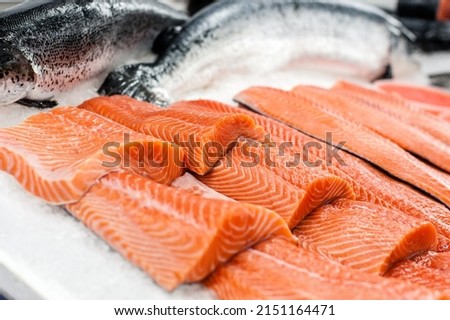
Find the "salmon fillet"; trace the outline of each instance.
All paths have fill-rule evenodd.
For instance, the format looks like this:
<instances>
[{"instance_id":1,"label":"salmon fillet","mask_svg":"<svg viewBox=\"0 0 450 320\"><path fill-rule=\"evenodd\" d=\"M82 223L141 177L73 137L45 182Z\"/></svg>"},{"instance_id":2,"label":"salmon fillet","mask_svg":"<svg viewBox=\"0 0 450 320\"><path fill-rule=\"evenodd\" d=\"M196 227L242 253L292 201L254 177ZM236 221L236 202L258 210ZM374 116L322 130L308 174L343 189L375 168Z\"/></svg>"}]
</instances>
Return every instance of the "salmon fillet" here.
<instances>
[{"instance_id":1,"label":"salmon fillet","mask_svg":"<svg viewBox=\"0 0 450 320\"><path fill-rule=\"evenodd\" d=\"M442 120L449 122L450 120L450 93L437 87L429 86L421 86L413 84L403 83L397 81L387 80L382 80L375 83L378 88L395 96L400 96L404 99L406 99L408 104L414 108L433 115Z\"/></svg>"},{"instance_id":2,"label":"salmon fillet","mask_svg":"<svg viewBox=\"0 0 450 320\"><path fill-rule=\"evenodd\" d=\"M242 113L250 114L265 131L270 132L270 139L278 144L288 142L293 145L286 149L286 153L297 154L302 154L311 164L343 179L351 185L357 200L369 202L398 210L415 218L432 222L440 234L438 243L435 249L441 251L449 250L448 239L450 235L450 211L442 205L425 196L403 183L390 177L375 168L365 161L345 152L339 152L342 161L338 161L336 158L327 156L327 145L319 140L310 137L275 120L241 108L231 107L225 104L208 100L198 100L190 102L190 108L200 111L204 110L209 112ZM307 156L304 149L307 145L315 147L308 148Z\"/></svg>"},{"instance_id":3,"label":"salmon fillet","mask_svg":"<svg viewBox=\"0 0 450 320\"><path fill-rule=\"evenodd\" d=\"M144 270L161 286L170 291L182 283L199 281L236 253L260 241L276 235L284 237L292 242L296 241L286 224L276 213L261 207L214 199L207 199L188 192L160 184L141 176L131 173L122 172L110 174L101 179L99 183L93 186L79 202L67 206L68 210L125 257Z\"/></svg>"},{"instance_id":4,"label":"salmon fillet","mask_svg":"<svg viewBox=\"0 0 450 320\"><path fill-rule=\"evenodd\" d=\"M321 109L317 104L308 99L302 99L293 93L271 88L253 87L238 94L234 99L239 102L259 112L275 118L295 128L323 141L327 140L326 133L331 132L329 143L335 146L343 143L343 148L371 162L394 176L419 188L436 198L449 207L450 203L450 181L449 176L425 164L409 154L397 145L368 129L334 116Z\"/></svg>"},{"instance_id":5,"label":"salmon fillet","mask_svg":"<svg viewBox=\"0 0 450 320\"><path fill-rule=\"evenodd\" d=\"M340 81L330 90L334 91L345 92L351 95L365 103L369 107L381 110L391 115L396 117L400 120L422 129L448 145L450 145L450 124L447 122L424 112L419 108L407 103L405 100L398 96L395 96L384 92L373 90L348 82Z\"/></svg>"},{"instance_id":6,"label":"salmon fillet","mask_svg":"<svg viewBox=\"0 0 450 320\"><path fill-rule=\"evenodd\" d=\"M394 95L399 95L410 102L413 101L421 103L439 106L442 106L442 110L447 109L444 107L450 107L450 94L448 91L431 86L420 86L420 85L404 83L396 81L388 80L382 80L375 82L376 86L386 92L390 93Z\"/></svg>"},{"instance_id":7,"label":"salmon fillet","mask_svg":"<svg viewBox=\"0 0 450 320\"><path fill-rule=\"evenodd\" d=\"M307 170L301 167L293 168L288 168L282 163L277 162L271 165L268 160L263 158L265 150L260 146L255 146L255 140L247 144L241 141L212 171L206 175L197 177L200 181L218 192L236 200L263 206L276 212L282 216L291 228L295 227L308 213L323 204L342 197L354 199L354 194L349 184L342 179L327 173L319 172L313 172L313 169Z\"/></svg>"},{"instance_id":8,"label":"salmon fillet","mask_svg":"<svg viewBox=\"0 0 450 320\"><path fill-rule=\"evenodd\" d=\"M437 236L435 227L429 222L423 222L409 217L398 211L365 202L346 200L339 200L331 204L323 206L311 213L295 228L294 233L307 247L355 269L369 273L382 275L395 263L416 254L430 249L436 242Z\"/></svg>"},{"instance_id":9,"label":"salmon fillet","mask_svg":"<svg viewBox=\"0 0 450 320\"><path fill-rule=\"evenodd\" d=\"M429 161L438 167L450 173L450 146L437 139L420 129L398 120L398 119L380 110L368 107L356 99L344 92L327 90L303 86L299 86L294 88L293 92L300 96L313 101L323 107L327 112L344 119L364 126L395 143L404 149Z\"/></svg>"},{"instance_id":10,"label":"salmon fillet","mask_svg":"<svg viewBox=\"0 0 450 320\"><path fill-rule=\"evenodd\" d=\"M318 300L329 299L333 300L354 299L431 299L447 298L444 294L427 288L391 278L384 278L376 275L364 273L345 266L320 255L282 240L274 238L259 244L253 248L239 254L228 263L222 266L205 281L206 286L214 291L219 299L263 299L280 300L309 299Z\"/></svg>"},{"instance_id":11,"label":"salmon fillet","mask_svg":"<svg viewBox=\"0 0 450 320\"><path fill-rule=\"evenodd\" d=\"M14 176L26 190L52 204L64 204L78 201L83 195L99 178L112 171L130 170L149 177L161 183L168 184L183 173L183 168L176 164L176 159L183 156L180 147L144 134L140 134L89 111L70 107L62 107L51 111L31 116L15 127L0 129L0 168Z\"/></svg>"},{"instance_id":12,"label":"salmon fillet","mask_svg":"<svg viewBox=\"0 0 450 320\"><path fill-rule=\"evenodd\" d=\"M186 108L165 110L148 103L124 96L113 96L111 97L96 97L85 102L79 107L99 114L115 121L138 132L154 136L158 138L178 144L182 147L186 155L185 162L188 169L199 174L206 174L241 135L262 140L264 136L264 130L256 124L250 116L242 114L223 114L199 112Z\"/></svg>"},{"instance_id":13,"label":"salmon fillet","mask_svg":"<svg viewBox=\"0 0 450 320\"><path fill-rule=\"evenodd\" d=\"M450 20L450 1L448 0L440 0L436 14L436 19L442 21L446 21Z\"/></svg>"},{"instance_id":14,"label":"salmon fillet","mask_svg":"<svg viewBox=\"0 0 450 320\"><path fill-rule=\"evenodd\" d=\"M430 251L425 253L404 261L399 262L391 269L387 272L385 276L391 278L395 278L405 280L411 283L425 286L442 292L450 296L450 279L449 275L450 271L450 252L442 253L438 253Z\"/></svg>"}]
</instances>

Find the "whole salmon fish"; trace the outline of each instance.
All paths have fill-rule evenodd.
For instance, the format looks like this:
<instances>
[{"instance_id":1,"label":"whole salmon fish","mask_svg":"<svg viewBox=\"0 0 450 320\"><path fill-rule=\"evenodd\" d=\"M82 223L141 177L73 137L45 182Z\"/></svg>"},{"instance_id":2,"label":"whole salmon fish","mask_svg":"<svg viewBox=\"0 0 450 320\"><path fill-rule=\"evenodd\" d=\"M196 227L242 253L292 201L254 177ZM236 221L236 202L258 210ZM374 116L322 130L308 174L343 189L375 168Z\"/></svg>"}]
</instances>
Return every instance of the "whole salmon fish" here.
<instances>
[{"instance_id":1,"label":"whole salmon fish","mask_svg":"<svg viewBox=\"0 0 450 320\"><path fill-rule=\"evenodd\" d=\"M152 42L159 32L169 26L183 23L187 19L184 14L156 1L148 0L131 0L127 1L107 0L102 1L84 0L58 0L48 1L27 2L0 13L0 104L9 104L22 99L23 104L34 106L48 107L54 105L54 102L46 101L58 93L67 90L83 80L94 76L111 66L120 53L142 43L150 48Z\"/></svg>"},{"instance_id":2,"label":"whole salmon fish","mask_svg":"<svg viewBox=\"0 0 450 320\"><path fill-rule=\"evenodd\" d=\"M168 41L160 41L165 47L157 47L161 57L154 63L122 66L109 75L99 91L102 94L124 94L161 105L167 105L171 99L183 98L183 93L206 86L227 74L243 75L268 73L284 68L292 68L301 65L316 69L322 66L326 71L332 70L366 79L374 79L383 74L390 64L394 75L398 77L410 70L406 66L409 37L414 37L399 22L378 8L353 2L330 1L320 0L315 1L295 0L261 0L249 1L223 0L215 3L202 10L178 31L174 27L174 33L167 32Z\"/></svg>"}]
</instances>

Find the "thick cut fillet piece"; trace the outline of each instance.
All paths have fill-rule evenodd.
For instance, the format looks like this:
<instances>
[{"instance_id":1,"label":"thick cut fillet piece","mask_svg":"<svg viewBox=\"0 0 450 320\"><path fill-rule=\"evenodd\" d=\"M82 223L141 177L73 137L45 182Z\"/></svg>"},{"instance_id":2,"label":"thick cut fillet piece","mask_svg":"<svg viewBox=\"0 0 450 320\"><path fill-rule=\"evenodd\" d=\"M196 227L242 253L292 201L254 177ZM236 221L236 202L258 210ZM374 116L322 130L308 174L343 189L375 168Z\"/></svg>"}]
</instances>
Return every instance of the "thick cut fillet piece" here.
<instances>
[{"instance_id":1,"label":"thick cut fillet piece","mask_svg":"<svg viewBox=\"0 0 450 320\"><path fill-rule=\"evenodd\" d=\"M275 238L259 244L253 248L239 254L228 263L220 268L205 281L206 286L212 289L220 299L262 299L281 300L310 299L317 300L330 299L334 300L349 299L433 299L447 298L443 294L427 288L402 281L365 273L345 266L313 252Z\"/></svg>"},{"instance_id":2,"label":"thick cut fillet piece","mask_svg":"<svg viewBox=\"0 0 450 320\"><path fill-rule=\"evenodd\" d=\"M413 189L409 186L381 172L365 161L345 152L341 151L334 153L331 146L310 137L278 121L241 108L232 107L222 103L209 100L190 101L190 108L200 111L228 113L243 113L250 114L260 126L270 133L270 139L278 144L289 142L292 146L283 150L287 153L302 155L303 163L309 167L316 167L335 175L345 180L351 185L357 200L381 205L387 208L394 208L420 220L432 222L440 233L439 242L435 250L445 251L449 249L448 242L445 237L450 238L450 211L444 206Z\"/></svg>"},{"instance_id":3,"label":"thick cut fillet piece","mask_svg":"<svg viewBox=\"0 0 450 320\"><path fill-rule=\"evenodd\" d=\"M263 141L267 133L261 126L257 125L251 114L237 113L231 113L223 114L218 117L216 110L198 110L195 108L191 108L191 101L178 101L178 102L171 104L169 108L159 111L171 111L167 113L170 114L162 113L160 114L174 118L183 118L183 120L189 121L197 125L203 125L216 126L217 133L217 137L220 137L220 130L225 131L230 129L226 127L222 128L216 124L223 124L217 121L219 119L225 122L226 118L232 124L234 119L242 121L240 130L242 131L240 135L235 137L243 137L259 141ZM246 115L246 117L228 117L232 114ZM234 129L240 129L238 127ZM238 140L236 138L232 140Z\"/></svg>"},{"instance_id":4,"label":"thick cut fillet piece","mask_svg":"<svg viewBox=\"0 0 450 320\"><path fill-rule=\"evenodd\" d=\"M328 113L310 99L304 99L293 93L271 88L254 87L237 94L235 100L261 113L268 115L312 136L335 146L339 146L367 160L390 173L394 176L419 188L443 202L446 206L450 207L450 176L435 169L422 162L405 151L397 145L368 129Z\"/></svg>"},{"instance_id":5,"label":"thick cut fillet piece","mask_svg":"<svg viewBox=\"0 0 450 320\"><path fill-rule=\"evenodd\" d=\"M420 128L445 143L450 145L450 123L442 120L421 110L420 108L407 103L408 102L400 97L384 92L369 89L358 85L343 81L339 81L331 90L334 90L350 94L364 102L367 106L381 110L396 117L400 120Z\"/></svg>"},{"instance_id":6,"label":"thick cut fillet piece","mask_svg":"<svg viewBox=\"0 0 450 320\"><path fill-rule=\"evenodd\" d=\"M103 178L77 203L67 206L68 210L128 259L148 273L160 285L170 291L185 282L193 282L201 280L236 253L262 240L278 235L295 242L296 240L283 220L274 212L261 207L214 199L207 199L188 192L163 185L135 174L122 172L109 174Z\"/></svg>"},{"instance_id":7,"label":"thick cut fillet piece","mask_svg":"<svg viewBox=\"0 0 450 320\"><path fill-rule=\"evenodd\" d=\"M200 181L218 192L236 200L266 207L279 213L285 220L291 228L295 227L308 213L323 204L339 198L354 198L354 194L348 183L339 177L323 172L315 172L311 169L298 167L294 168L287 168L284 164L268 162L273 159L264 158L265 148L254 144L255 140L242 141L227 154L225 158L220 161L217 166L206 175L197 177Z\"/></svg>"},{"instance_id":8,"label":"thick cut fillet piece","mask_svg":"<svg viewBox=\"0 0 450 320\"><path fill-rule=\"evenodd\" d=\"M337 116L342 118L362 125L372 130L382 136L394 142L404 149L429 161L438 167L450 173L450 146L437 139L420 129L403 122L396 118L380 110L372 108L368 108L364 103L343 92L327 90L303 86L298 86L292 91L300 96L312 100L326 109L328 113L332 113Z\"/></svg>"},{"instance_id":9,"label":"thick cut fillet piece","mask_svg":"<svg viewBox=\"0 0 450 320\"><path fill-rule=\"evenodd\" d=\"M386 273L385 277L395 278L405 280L411 283L421 285L438 290L450 296L450 252L440 253L430 251L428 252L398 263Z\"/></svg>"},{"instance_id":10,"label":"thick cut fillet piece","mask_svg":"<svg viewBox=\"0 0 450 320\"><path fill-rule=\"evenodd\" d=\"M433 115L438 118L444 121L450 122L450 108L433 105L420 103L411 102L411 104L429 114Z\"/></svg>"},{"instance_id":11,"label":"thick cut fillet piece","mask_svg":"<svg viewBox=\"0 0 450 320\"><path fill-rule=\"evenodd\" d=\"M250 116L242 114L223 114L199 112L185 108L179 109L173 108L169 110L159 108L149 103L138 101L132 98L123 96L114 96L110 97L97 97L84 102L80 107L111 119L138 132L151 135L164 140L176 143L182 147L186 154L186 165L188 169L199 174L206 174L240 136L244 136L262 140L264 136L264 130L256 124Z\"/></svg>"},{"instance_id":12,"label":"thick cut fillet piece","mask_svg":"<svg viewBox=\"0 0 450 320\"><path fill-rule=\"evenodd\" d=\"M428 113L432 114L441 119L446 121L450 121L450 92L437 88L439 87L426 86L422 86L394 81L388 80L380 80L375 83L377 87L394 95L399 95L408 101L408 104L412 104L416 108Z\"/></svg>"},{"instance_id":13,"label":"thick cut fillet piece","mask_svg":"<svg viewBox=\"0 0 450 320\"><path fill-rule=\"evenodd\" d=\"M436 243L437 236L435 227L429 222L423 222L409 217L401 212L365 202L340 200L335 203L323 206L311 213L295 228L294 233L306 246L348 266L365 272L382 275L395 263L411 256L429 249Z\"/></svg>"},{"instance_id":14,"label":"thick cut fillet piece","mask_svg":"<svg viewBox=\"0 0 450 320\"><path fill-rule=\"evenodd\" d=\"M375 82L376 86L386 92L393 94L397 94L409 101L413 101L421 103L445 107L450 107L450 92L437 88L439 87L425 86L420 86L420 85L404 83L396 81L389 80L382 80ZM443 110L446 108L442 108Z\"/></svg>"},{"instance_id":15,"label":"thick cut fillet piece","mask_svg":"<svg viewBox=\"0 0 450 320\"><path fill-rule=\"evenodd\" d=\"M61 107L45 113L41 113L27 118L23 123L11 128L0 129L0 167L15 177L24 188L28 191L52 204L63 204L78 201L87 190L101 177L109 172L127 169L149 177L161 183L168 184L183 173L183 168L176 164L176 158L183 157L182 150L175 144L162 141L153 137L135 132L110 120L85 110L71 107Z\"/></svg>"},{"instance_id":16,"label":"thick cut fillet piece","mask_svg":"<svg viewBox=\"0 0 450 320\"><path fill-rule=\"evenodd\" d=\"M365 201L380 205L389 208L396 209L414 218L424 221L429 221L434 225L440 234L435 250L446 251L449 249L450 225L450 212L448 208L413 189L408 185L394 179L373 167L363 160L348 154L342 154L345 165L338 165L339 169L343 171L351 177L357 184L363 188L360 193L360 197L357 196L357 200Z\"/></svg>"}]
</instances>

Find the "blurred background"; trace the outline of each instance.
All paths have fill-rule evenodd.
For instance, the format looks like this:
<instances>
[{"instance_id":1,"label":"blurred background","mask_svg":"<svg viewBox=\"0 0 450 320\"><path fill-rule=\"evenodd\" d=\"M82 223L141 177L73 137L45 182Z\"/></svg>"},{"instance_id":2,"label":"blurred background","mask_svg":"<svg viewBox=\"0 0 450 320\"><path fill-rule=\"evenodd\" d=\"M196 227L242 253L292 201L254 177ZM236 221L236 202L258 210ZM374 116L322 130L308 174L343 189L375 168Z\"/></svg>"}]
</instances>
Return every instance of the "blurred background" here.
<instances>
[{"instance_id":1,"label":"blurred background","mask_svg":"<svg viewBox=\"0 0 450 320\"><path fill-rule=\"evenodd\" d=\"M22 2L20 1L0 1L0 10L2 10L12 6L12 5Z\"/></svg>"}]
</instances>

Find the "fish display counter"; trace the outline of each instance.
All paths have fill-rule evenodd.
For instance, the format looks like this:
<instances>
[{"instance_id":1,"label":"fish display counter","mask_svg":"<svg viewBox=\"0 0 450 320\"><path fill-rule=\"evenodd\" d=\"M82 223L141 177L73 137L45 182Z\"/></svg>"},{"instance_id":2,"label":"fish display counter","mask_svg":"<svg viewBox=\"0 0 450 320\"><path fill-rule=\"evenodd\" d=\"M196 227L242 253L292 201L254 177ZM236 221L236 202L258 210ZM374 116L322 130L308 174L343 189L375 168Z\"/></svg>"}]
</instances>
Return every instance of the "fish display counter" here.
<instances>
[{"instance_id":1,"label":"fish display counter","mask_svg":"<svg viewBox=\"0 0 450 320\"><path fill-rule=\"evenodd\" d=\"M450 71L448 45L443 28L433 37L424 36L424 28L448 27L447 1L441 1L430 16L415 16L419 9L404 3L365 1L286 0L224 1L93 1L79 0L28 2L0 11L0 222L0 298L17 299L442 299L450 299L450 93L447 87Z\"/></svg>"}]
</instances>

